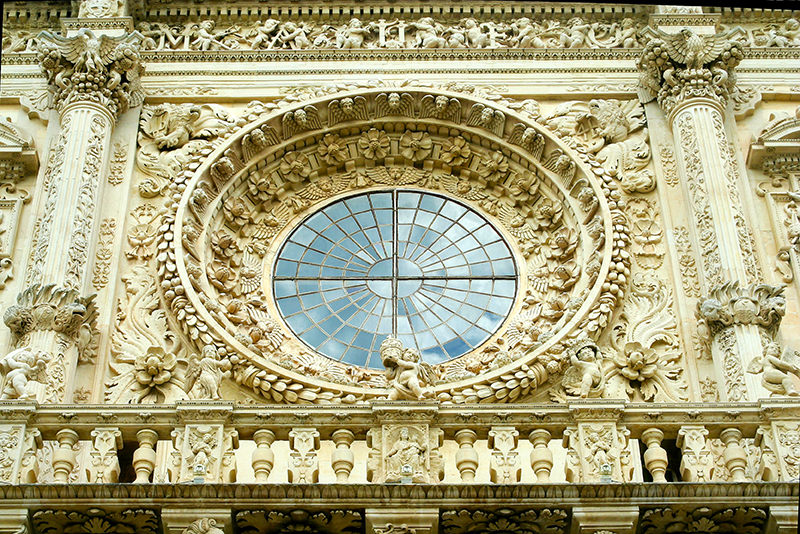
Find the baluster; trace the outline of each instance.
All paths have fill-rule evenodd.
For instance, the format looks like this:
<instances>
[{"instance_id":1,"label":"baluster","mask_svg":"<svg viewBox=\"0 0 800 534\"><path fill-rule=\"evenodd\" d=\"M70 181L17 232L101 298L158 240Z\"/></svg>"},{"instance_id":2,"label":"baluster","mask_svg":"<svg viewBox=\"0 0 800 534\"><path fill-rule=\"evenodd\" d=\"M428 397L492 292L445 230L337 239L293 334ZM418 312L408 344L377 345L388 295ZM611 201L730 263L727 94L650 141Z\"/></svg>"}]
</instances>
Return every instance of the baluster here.
<instances>
[{"instance_id":1,"label":"baluster","mask_svg":"<svg viewBox=\"0 0 800 534\"><path fill-rule=\"evenodd\" d=\"M354 465L354 455L351 449L351 445L355 438L354 433L346 429L340 429L332 433L332 439L335 445L335 449L332 455L332 466L337 478L337 482L347 482Z\"/></svg>"},{"instance_id":2,"label":"baluster","mask_svg":"<svg viewBox=\"0 0 800 534\"><path fill-rule=\"evenodd\" d=\"M475 431L468 429L463 429L455 433L455 439L459 446L456 456L456 466L459 471L462 481L467 483L474 482L476 473L479 463L479 458L477 453L474 448L474 444L477 439L477 435Z\"/></svg>"},{"instance_id":3,"label":"baluster","mask_svg":"<svg viewBox=\"0 0 800 534\"><path fill-rule=\"evenodd\" d=\"M270 448L275 439L275 435L272 431L265 429L261 429L254 433L253 438L256 444L256 448L252 454L252 465L255 476L255 481L261 483L266 483L269 475L274 465L274 453Z\"/></svg>"},{"instance_id":4,"label":"baluster","mask_svg":"<svg viewBox=\"0 0 800 534\"><path fill-rule=\"evenodd\" d=\"M156 457L155 446L158 440L158 435L154 430L148 429L140 429L136 435L139 446L133 455L133 459L132 463L136 476L134 483L149 483L156 463Z\"/></svg>"},{"instance_id":5,"label":"baluster","mask_svg":"<svg viewBox=\"0 0 800 534\"><path fill-rule=\"evenodd\" d=\"M553 456L552 451L548 448L548 444L551 439L551 433L544 429L535 429L529 435L529 439L534 448L530 455L531 466L539 483L549 482L553 463Z\"/></svg>"},{"instance_id":6,"label":"baluster","mask_svg":"<svg viewBox=\"0 0 800 534\"><path fill-rule=\"evenodd\" d=\"M725 464L731 475L732 482L739 482L746 481L746 477L747 457L745 449L741 446L742 435L741 431L735 428L728 428L721 432L720 437L725 446L723 457Z\"/></svg>"},{"instance_id":7,"label":"baluster","mask_svg":"<svg viewBox=\"0 0 800 534\"><path fill-rule=\"evenodd\" d=\"M78 433L70 429L62 429L56 435L58 446L53 452L52 461L54 482L59 483L67 483L70 474L76 466L77 460L77 456L73 448L77 443L79 439Z\"/></svg>"},{"instance_id":8,"label":"baluster","mask_svg":"<svg viewBox=\"0 0 800 534\"><path fill-rule=\"evenodd\" d=\"M646 444L647 448L644 454L644 462L646 467L652 476L653 482L657 482L661 483L666 482L665 473L668 465L667 454L666 450L661 447L661 442L664 437L664 432L657 428L649 428L642 433L641 440Z\"/></svg>"}]
</instances>

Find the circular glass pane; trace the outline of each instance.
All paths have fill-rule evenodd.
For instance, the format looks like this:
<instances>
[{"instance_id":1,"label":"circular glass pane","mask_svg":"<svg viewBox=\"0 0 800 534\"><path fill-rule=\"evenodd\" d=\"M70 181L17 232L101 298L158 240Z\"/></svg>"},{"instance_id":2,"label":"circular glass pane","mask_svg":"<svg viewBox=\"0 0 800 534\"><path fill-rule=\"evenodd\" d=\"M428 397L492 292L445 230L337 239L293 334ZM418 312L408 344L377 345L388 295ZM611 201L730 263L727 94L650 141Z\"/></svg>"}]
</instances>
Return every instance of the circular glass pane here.
<instances>
[{"instance_id":1,"label":"circular glass pane","mask_svg":"<svg viewBox=\"0 0 800 534\"><path fill-rule=\"evenodd\" d=\"M408 191L386 191L360 194L332 203L308 218L290 234L275 263L273 287L279 311L295 334L313 349L328 357L362 367L383 368L377 349L387 336L394 335L406 346L417 348L425 361L435 364L460 356L482 344L494 333L511 310L516 292L517 269L509 247L497 229L473 210L455 201L434 194Z\"/></svg>"}]
</instances>

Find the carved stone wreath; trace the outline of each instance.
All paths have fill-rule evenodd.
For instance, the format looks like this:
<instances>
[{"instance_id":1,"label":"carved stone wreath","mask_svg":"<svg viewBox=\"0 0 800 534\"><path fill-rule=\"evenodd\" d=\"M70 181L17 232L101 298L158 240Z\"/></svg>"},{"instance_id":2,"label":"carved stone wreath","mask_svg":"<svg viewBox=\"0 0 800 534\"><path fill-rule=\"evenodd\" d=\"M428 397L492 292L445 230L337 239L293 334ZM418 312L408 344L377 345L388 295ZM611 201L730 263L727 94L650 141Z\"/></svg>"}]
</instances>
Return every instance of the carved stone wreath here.
<instances>
[{"instance_id":1,"label":"carved stone wreath","mask_svg":"<svg viewBox=\"0 0 800 534\"><path fill-rule=\"evenodd\" d=\"M231 132L199 149L169 187L173 203L161 229L158 259L162 293L183 331L199 345L213 345L232 363L232 377L270 402L356 402L387 395L385 378L378 372L341 363L310 352L284 325L271 296L270 275L275 254L296 223L332 200L359 191L399 188L441 192L476 209L503 231L516 256L520 276L516 303L510 316L485 345L461 357L434 366L439 381L430 388L433 398L455 402L507 402L531 395L553 375L563 372L570 359L565 354L577 337L598 338L623 295L629 274L628 229L616 183L580 144L566 142L523 115L476 96L424 88L404 87L350 91L321 97L276 110L256 103Z\"/></svg>"}]
</instances>

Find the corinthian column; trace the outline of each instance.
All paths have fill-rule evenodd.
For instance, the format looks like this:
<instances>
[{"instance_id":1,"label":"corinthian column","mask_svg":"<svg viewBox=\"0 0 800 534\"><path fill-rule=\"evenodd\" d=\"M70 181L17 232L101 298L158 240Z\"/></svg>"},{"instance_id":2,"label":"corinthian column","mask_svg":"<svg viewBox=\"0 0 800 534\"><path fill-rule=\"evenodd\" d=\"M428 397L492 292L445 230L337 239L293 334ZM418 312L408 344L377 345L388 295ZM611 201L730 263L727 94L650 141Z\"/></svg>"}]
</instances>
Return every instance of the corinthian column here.
<instances>
[{"instance_id":1,"label":"corinthian column","mask_svg":"<svg viewBox=\"0 0 800 534\"><path fill-rule=\"evenodd\" d=\"M16 348L30 347L29 354L45 372L38 376L29 376L29 382L46 381L46 387L39 388L39 393L26 395L41 401L66 402L67 385L79 358L88 358L95 344L94 325L97 315L92 297L87 297L90 246L97 217L100 187L108 165L111 133L118 117L130 107L140 104L143 96L140 84L139 46L142 36L136 32L114 37L96 34L84 27L67 38L43 31L39 36L39 60L51 86L52 102L60 117L60 131L49 156L45 173L38 221L34 230L31 260L26 277L26 289L17 297L17 304L6 311L4 321L12 330Z\"/></svg>"},{"instance_id":2,"label":"corinthian column","mask_svg":"<svg viewBox=\"0 0 800 534\"><path fill-rule=\"evenodd\" d=\"M773 299L780 291L779 287L756 290L759 274L750 232L747 226L736 180L735 165L724 125L725 108L735 85L734 69L743 57L741 45L730 39L731 33L699 35L686 27L677 33L669 34L659 30L645 48L638 64L640 71L639 96L643 103L656 100L666 115L671 128L676 149L679 172L701 250L702 273L707 297L699 302L698 312L719 377L723 378L725 401L751 400L768 395L756 377L744 371L763 355L762 339L763 329L755 318L762 312L771 337L784 310L773 312L759 309L767 292ZM719 310L732 311L736 305L742 312L717 317Z\"/></svg>"}]
</instances>

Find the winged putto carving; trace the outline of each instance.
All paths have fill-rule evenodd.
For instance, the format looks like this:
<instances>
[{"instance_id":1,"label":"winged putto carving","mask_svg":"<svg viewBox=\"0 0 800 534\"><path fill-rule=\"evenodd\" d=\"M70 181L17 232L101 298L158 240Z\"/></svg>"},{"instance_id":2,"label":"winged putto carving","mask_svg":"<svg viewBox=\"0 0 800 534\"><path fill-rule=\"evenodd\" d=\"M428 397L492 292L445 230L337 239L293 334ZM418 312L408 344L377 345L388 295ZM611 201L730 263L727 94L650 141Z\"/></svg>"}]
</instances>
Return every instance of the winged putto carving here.
<instances>
[{"instance_id":1,"label":"winged putto carving","mask_svg":"<svg viewBox=\"0 0 800 534\"><path fill-rule=\"evenodd\" d=\"M415 108L414 101L414 97L408 93L401 93L394 92L379 94L376 98L376 118L387 116L399 116L414 117L414 112Z\"/></svg>"},{"instance_id":2,"label":"winged putto carving","mask_svg":"<svg viewBox=\"0 0 800 534\"><path fill-rule=\"evenodd\" d=\"M545 143L544 137L533 128L525 125L521 123L517 123L513 128L509 137L509 142L519 146L526 150L532 155L534 159L540 160L544 149Z\"/></svg>"},{"instance_id":3,"label":"winged putto carving","mask_svg":"<svg viewBox=\"0 0 800 534\"><path fill-rule=\"evenodd\" d=\"M329 103L328 108L329 111L328 116L329 127L338 123L353 120L368 120L367 100L362 96L357 96L352 98L344 98L340 100L334 100Z\"/></svg>"},{"instance_id":4,"label":"winged putto carving","mask_svg":"<svg viewBox=\"0 0 800 534\"><path fill-rule=\"evenodd\" d=\"M282 120L283 134L283 138L287 139L300 132L322 128L317 108L312 105L308 105L300 109L285 113Z\"/></svg>"},{"instance_id":5,"label":"winged putto carving","mask_svg":"<svg viewBox=\"0 0 800 534\"><path fill-rule=\"evenodd\" d=\"M472 106L467 122L468 126L475 126L483 128L490 131L498 136L502 136L505 124L505 116L501 111L493 109L480 103L477 103Z\"/></svg>"},{"instance_id":6,"label":"winged putto carving","mask_svg":"<svg viewBox=\"0 0 800 534\"><path fill-rule=\"evenodd\" d=\"M456 123L460 122L461 114L461 104L458 99L441 95L437 96L427 95L422 98L421 107L420 118L433 118L450 121Z\"/></svg>"}]
</instances>

